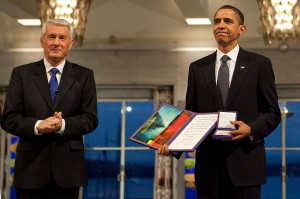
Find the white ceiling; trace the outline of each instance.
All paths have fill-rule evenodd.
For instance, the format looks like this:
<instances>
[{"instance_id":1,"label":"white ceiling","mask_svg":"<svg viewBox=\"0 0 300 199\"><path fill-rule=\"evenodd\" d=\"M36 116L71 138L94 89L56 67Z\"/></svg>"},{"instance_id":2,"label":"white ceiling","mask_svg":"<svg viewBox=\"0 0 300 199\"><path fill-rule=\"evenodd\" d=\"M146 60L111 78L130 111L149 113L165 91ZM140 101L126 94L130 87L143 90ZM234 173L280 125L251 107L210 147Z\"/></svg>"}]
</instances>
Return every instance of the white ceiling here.
<instances>
[{"instance_id":1,"label":"white ceiling","mask_svg":"<svg viewBox=\"0 0 300 199\"><path fill-rule=\"evenodd\" d=\"M179 0L92 0L91 6L88 15L88 20L85 35L84 43L81 48L109 49L114 48L134 49L138 48L148 49L159 48L182 47L215 47L216 44L212 35L212 26L190 26L186 24L185 17L187 8L179 7ZM40 27L25 27L16 22L16 18L38 18L37 6L35 0L0 0L0 19L1 23L0 36L0 49L21 48L30 48L39 47ZM201 13L207 13L209 18L212 19L215 12L219 7L225 4L229 4L238 7L244 13L247 32L240 40L241 45L246 48L255 48L266 47L263 42L261 32L261 24L257 2L254 0L184 0L187 1L198 1L203 6L198 8ZM196 6L190 6L191 11L198 7Z\"/></svg>"}]
</instances>

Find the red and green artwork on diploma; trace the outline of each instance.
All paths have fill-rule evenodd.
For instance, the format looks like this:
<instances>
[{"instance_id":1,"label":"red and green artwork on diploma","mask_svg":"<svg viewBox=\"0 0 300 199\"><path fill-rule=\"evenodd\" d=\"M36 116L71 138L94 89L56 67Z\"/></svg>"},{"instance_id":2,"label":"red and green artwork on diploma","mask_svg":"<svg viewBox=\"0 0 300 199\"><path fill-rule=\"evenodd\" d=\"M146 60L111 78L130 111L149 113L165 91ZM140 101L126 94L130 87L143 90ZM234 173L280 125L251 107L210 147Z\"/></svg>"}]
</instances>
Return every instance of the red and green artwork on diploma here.
<instances>
[{"instance_id":1,"label":"red and green artwork on diploma","mask_svg":"<svg viewBox=\"0 0 300 199\"><path fill-rule=\"evenodd\" d=\"M147 144L156 148L157 148L166 143L186 124L186 121L190 119L194 115L191 112L177 108L172 106L164 105L154 113L154 115L149 118L141 128L136 132L132 138L139 141Z\"/></svg>"}]
</instances>

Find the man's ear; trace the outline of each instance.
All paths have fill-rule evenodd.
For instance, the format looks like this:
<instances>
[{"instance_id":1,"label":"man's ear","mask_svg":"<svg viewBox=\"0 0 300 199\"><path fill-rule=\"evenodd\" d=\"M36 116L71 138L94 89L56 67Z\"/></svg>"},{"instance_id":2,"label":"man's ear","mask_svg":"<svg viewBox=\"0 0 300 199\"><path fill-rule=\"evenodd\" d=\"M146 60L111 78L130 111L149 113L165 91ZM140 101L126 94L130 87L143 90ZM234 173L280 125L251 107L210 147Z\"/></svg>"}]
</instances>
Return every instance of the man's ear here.
<instances>
[{"instance_id":1,"label":"man's ear","mask_svg":"<svg viewBox=\"0 0 300 199\"><path fill-rule=\"evenodd\" d=\"M240 25L240 35L239 33L240 36L245 33L246 29L246 26L244 25Z\"/></svg>"},{"instance_id":2,"label":"man's ear","mask_svg":"<svg viewBox=\"0 0 300 199\"><path fill-rule=\"evenodd\" d=\"M43 37L40 37L40 44L43 49Z\"/></svg>"},{"instance_id":3,"label":"man's ear","mask_svg":"<svg viewBox=\"0 0 300 199\"><path fill-rule=\"evenodd\" d=\"M70 50L72 48L74 41L72 38L71 43L69 49Z\"/></svg>"}]
</instances>

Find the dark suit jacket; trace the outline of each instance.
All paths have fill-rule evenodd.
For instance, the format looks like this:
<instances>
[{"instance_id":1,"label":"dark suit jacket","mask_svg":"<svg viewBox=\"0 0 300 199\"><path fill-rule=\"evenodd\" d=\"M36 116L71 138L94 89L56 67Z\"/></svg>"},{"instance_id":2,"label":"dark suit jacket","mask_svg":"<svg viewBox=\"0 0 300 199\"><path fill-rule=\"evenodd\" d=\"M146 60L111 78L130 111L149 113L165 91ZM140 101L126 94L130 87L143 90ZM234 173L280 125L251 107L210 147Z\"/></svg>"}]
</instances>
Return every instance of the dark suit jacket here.
<instances>
[{"instance_id":1,"label":"dark suit jacket","mask_svg":"<svg viewBox=\"0 0 300 199\"><path fill-rule=\"evenodd\" d=\"M55 103L52 102L44 64L42 59L41 61L20 66L13 69L6 97L1 123L2 128L9 133L20 137L18 145L15 166L14 186L17 188L30 189L42 188L49 184L50 180L54 180L60 187L78 187L87 184L87 174L84 153L83 135L91 132L98 126L97 113L97 107L96 90L93 72L86 68L70 62L66 61L61 78ZM45 119L53 115L55 111L61 111L66 124L64 134L60 135L56 133L40 135L34 135L34 126L37 120Z\"/></svg>"},{"instance_id":2,"label":"dark suit jacket","mask_svg":"<svg viewBox=\"0 0 300 199\"><path fill-rule=\"evenodd\" d=\"M234 72L231 83L226 106L223 107L216 85L215 72L216 52L203 58L191 63L189 70L188 85L186 99L186 109L196 112L216 112L223 109L238 112L238 116L237 120L241 120L251 127L254 139L252 143L248 137L239 141L227 141L213 140L210 135L198 148L196 152L196 166L195 170L196 184L208 183L216 173L216 170L221 161L225 159L230 177L234 185L239 186L246 186L259 185L266 182L266 161L264 143L263 139L267 136L278 126L281 117L275 85L275 80L271 62L268 58L257 54L246 51L240 48Z\"/></svg>"}]
</instances>

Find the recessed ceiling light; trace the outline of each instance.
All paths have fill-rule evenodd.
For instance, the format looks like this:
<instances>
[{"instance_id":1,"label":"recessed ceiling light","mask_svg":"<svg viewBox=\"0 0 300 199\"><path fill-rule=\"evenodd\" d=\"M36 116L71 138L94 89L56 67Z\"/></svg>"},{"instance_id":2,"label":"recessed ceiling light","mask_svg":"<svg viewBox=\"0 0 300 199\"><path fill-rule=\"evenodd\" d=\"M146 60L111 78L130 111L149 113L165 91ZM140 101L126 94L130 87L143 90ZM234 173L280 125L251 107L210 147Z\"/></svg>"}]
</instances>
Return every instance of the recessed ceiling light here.
<instances>
[{"instance_id":1,"label":"recessed ceiling light","mask_svg":"<svg viewBox=\"0 0 300 199\"><path fill-rule=\"evenodd\" d=\"M214 47L179 47L171 49L171 51L181 51L186 52L201 51L214 51L217 49Z\"/></svg>"},{"instance_id":2,"label":"recessed ceiling light","mask_svg":"<svg viewBox=\"0 0 300 199\"><path fill-rule=\"evenodd\" d=\"M7 49L7 52L43 52L43 48L9 48L11 49Z\"/></svg>"},{"instance_id":3,"label":"recessed ceiling light","mask_svg":"<svg viewBox=\"0 0 300 199\"><path fill-rule=\"evenodd\" d=\"M38 19L17 19L17 22L23 25L24 26L39 26L41 25L41 21Z\"/></svg>"},{"instance_id":4,"label":"recessed ceiling light","mask_svg":"<svg viewBox=\"0 0 300 199\"><path fill-rule=\"evenodd\" d=\"M186 23L187 21L188 25L210 25L211 23L210 19L208 18L186 18Z\"/></svg>"}]
</instances>

